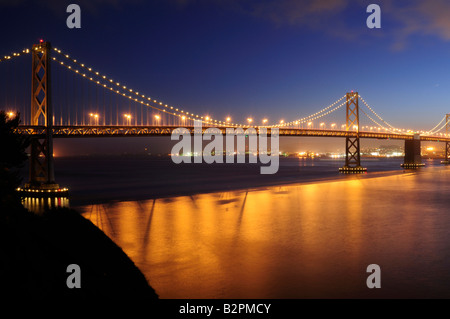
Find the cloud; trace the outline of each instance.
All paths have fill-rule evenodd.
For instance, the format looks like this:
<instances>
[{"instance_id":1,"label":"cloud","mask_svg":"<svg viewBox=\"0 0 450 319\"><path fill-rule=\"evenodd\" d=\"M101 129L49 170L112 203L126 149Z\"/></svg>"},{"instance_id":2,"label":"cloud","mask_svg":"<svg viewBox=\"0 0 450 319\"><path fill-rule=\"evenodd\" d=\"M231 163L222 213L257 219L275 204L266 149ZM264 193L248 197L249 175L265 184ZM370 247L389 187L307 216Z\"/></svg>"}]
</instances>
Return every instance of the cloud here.
<instances>
[{"instance_id":1,"label":"cloud","mask_svg":"<svg viewBox=\"0 0 450 319\"><path fill-rule=\"evenodd\" d=\"M278 27L296 27L323 32L325 34L350 40L356 40L367 34L364 23L367 15L365 8L374 1L362 0L152 0L161 3L170 1L177 9L182 10L190 6L218 6L222 9L229 10L242 14L269 21ZM382 12L382 32L372 32L373 35L382 36L390 39L393 50L402 50L407 46L411 38L415 36L434 36L444 41L450 41L450 0L435 0L431 1L417 0L377 0ZM145 5L147 1L141 0L77 0L76 3L93 15L105 7L113 7L124 11L128 5ZM41 0L38 4L59 12L62 6L74 2L67 0ZM28 4L29 0L0 0L0 6L15 6ZM349 17L348 12L361 10L361 26L355 26L354 16Z\"/></svg>"},{"instance_id":2,"label":"cloud","mask_svg":"<svg viewBox=\"0 0 450 319\"><path fill-rule=\"evenodd\" d=\"M286 26L299 27L321 31L332 36L353 40L367 35L364 24L359 27L347 19L347 11L361 9L362 19L365 23L366 7L373 2L365 0L269 0L256 1L236 0L209 0L209 3L213 2L228 7L238 8L242 13L270 21L279 27ZM392 42L391 47L395 50L402 50L407 46L411 37L418 36L434 36L444 41L450 41L450 0L435 0L431 1L415 0L402 1L396 0L378 0L382 14L382 36L387 37ZM185 4L192 3L201 3L203 0L174 0ZM388 22L389 28L383 27L384 22ZM373 35L380 36L381 32L377 33L373 32Z\"/></svg>"},{"instance_id":3,"label":"cloud","mask_svg":"<svg viewBox=\"0 0 450 319\"><path fill-rule=\"evenodd\" d=\"M271 21L278 26L297 26L314 30L318 30L330 35L352 41L360 39L367 34L365 25L355 28L355 24L347 20L349 11L361 8L361 15L367 15L365 8L372 2L365 0L323 0L319 1L309 0L279 0L277 1L257 1L247 10L248 14ZM391 50L402 50L406 48L413 37L420 36L433 36L444 41L450 41L450 0L435 0L431 1L415 0L402 1L398 0L377 0L381 8L382 32L371 32L372 35L385 37L391 44ZM243 1L235 0L235 2L243 3ZM364 16L360 21L365 21Z\"/></svg>"},{"instance_id":4,"label":"cloud","mask_svg":"<svg viewBox=\"0 0 450 319\"><path fill-rule=\"evenodd\" d=\"M396 26L390 29L393 42L392 47L395 50L402 50L407 46L412 36L433 36L445 41L450 41L450 2L446 0L436 0L430 1L412 0L402 4L398 1L386 0L382 9L387 18Z\"/></svg>"},{"instance_id":5,"label":"cloud","mask_svg":"<svg viewBox=\"0 0 450 319\"><path fill-rule=\"evenodd\" d=\"M415 12L422 17L422 23L421 23L415 27L417 28L425 34L437 35L446 41L450 41L450 2L441 0L433 0L435 1L423 2L419 2L415 8Z\"/></svg>"},{"instance_id":6,"label":"cloud","mask_svg":"<svg viewBox=\"0 0 450 319\"><path fill-rule=\"evenodd\" d=\"M325 21L324 18L335 16L344 11L348 4L348 0L324 0L320 1L308 0L280 0L278 1L262 1L254 3L253 9L250 13L256 16L268 19L277 24L281 25L285 24L292 25L304 25L314 27L321 25Z\"/></svg>"}]
</instances>

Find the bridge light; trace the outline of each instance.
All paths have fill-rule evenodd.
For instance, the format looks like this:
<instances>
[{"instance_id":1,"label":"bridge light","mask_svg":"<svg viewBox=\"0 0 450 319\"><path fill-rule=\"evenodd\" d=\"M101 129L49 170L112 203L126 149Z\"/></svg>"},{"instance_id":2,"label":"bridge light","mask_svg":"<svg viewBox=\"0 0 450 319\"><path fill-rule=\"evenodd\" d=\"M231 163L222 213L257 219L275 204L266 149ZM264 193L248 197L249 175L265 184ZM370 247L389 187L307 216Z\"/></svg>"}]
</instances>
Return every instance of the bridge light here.
<instances>
[{"instance_id":1,"label":"bridge light","mask_svg":"<svg viewBox=\"0 0 450 319\"><path fill-rule=\"evenodd\" d=\"M13 112L8 112L7 114L9 118L10 118L14 117L15 113Z\"/></svg>"},{"instance_id":2,"label":"bridge light","mask_svg":"<svg viewBox=\"0 0 450 319\"><path fill-rule=\"evenodd\" d=\"M205 119L207 121L211 120L210 119L209 116L206 116Z\"/></svg>"},{"instance_id":3,"label":"bridge light","mask_svg":"<svg viewBox=\"0 0 450 319\"><path fill-rule=\"evenodd\" d=\"M284 122L284 120L282 120L281 119L280 124L283 124Z\"/></svg>"},{"instance_id":4,"label":"bridge light","mask_svg":"<svg viewBox=\"0 0 450 319\"><path fill-rule=\"evenodd\" d=\"M185 121L186 117L184 115L181 117L183 121L184 119Z\"/></svg>"},{"instance_id":5,"label":"bridge light","mask_svg":"<svg viewBox=\"0 0 450 319\"><path fill-rule=\"evenodd\" d=\"M310 126L312 125L312 122L308 122L307 125Z\"/></svg>"},{"instance_id":6,"label":"bridge light","mask_svg":"<svg viewBox=\"0 0 450 319\"><path fill-rule=\"evenodd\" d=\"M231 120L230 116L229 118L228 116L226 119L226 122L230 122Z\"/></svg>"},{"instance_id":7,"label":"bridge light","mask_svg":"<svg viewBox=\"0 0 450 319\"><path fill-rule=\"evenodd\" d=\"M158 120L160 119L160 116L159 115L155 115L155 119Z\"/></svg>"},{"instance_id":8,"label":"bridge light","mask_svg":"<svg viewBox=\"0 0 450 319\"><path fill-rule=\"evenodd\" d=\"M248 118L247 120L250 124L251 122L252 124L253 120L252 118Z\"/></svg>"},{"instance_id":9,"label":"bridge light","mask_svg":"<svg viewBox=\"0 0 450 319\"><path fill-rule=\"evenodd\" d=\"M263 124L267 123L269 121L266 119L264 119L262 120Z\"/></svg>"}]
</instances>

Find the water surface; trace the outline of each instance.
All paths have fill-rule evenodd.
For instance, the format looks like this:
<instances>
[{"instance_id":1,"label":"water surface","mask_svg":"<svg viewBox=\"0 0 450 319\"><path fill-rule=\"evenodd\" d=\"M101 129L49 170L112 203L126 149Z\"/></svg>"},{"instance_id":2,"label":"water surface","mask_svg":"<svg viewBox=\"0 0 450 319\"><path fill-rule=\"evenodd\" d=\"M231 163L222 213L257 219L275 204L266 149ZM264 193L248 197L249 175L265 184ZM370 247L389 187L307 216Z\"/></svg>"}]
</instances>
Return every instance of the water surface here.
<instances>
[{"instance_id":1,"label":"water surface","mask_svg":"<svg viewBox=\"0 0 450 319\"><path fill-rule=\"evenodd\" d=\"M120 245L146 276L161 298L450 298L450 216L448 208L450 204L450 168L438 166L434 160L424 169L405 171L392 167L386 175L381 169L368 177L305 178L305 182L258 187L241 187L237 190L223 190L181 195L86 204L76 207L89 219ZM368 264L378 264L381 268L381 289L368 289L366 285ZM309 170L314 177L314 166L304 166L305 175ZM213 175L204 180L205 185L212 185ZM321 163L326 172L335 165Z\"/></svg>"}]
</instances>

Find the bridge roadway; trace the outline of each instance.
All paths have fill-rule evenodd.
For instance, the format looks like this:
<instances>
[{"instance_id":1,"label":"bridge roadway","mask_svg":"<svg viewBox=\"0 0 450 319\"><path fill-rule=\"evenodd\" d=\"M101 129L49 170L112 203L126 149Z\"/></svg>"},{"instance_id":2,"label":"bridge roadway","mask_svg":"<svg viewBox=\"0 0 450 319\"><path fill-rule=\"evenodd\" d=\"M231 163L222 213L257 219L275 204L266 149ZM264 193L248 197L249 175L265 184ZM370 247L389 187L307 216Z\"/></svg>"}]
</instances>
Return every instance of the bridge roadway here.
<instances>
[{"instance_id":1,"label":"bridge roadway","mask_svg":"<svg viewBox=\"0 0 450 319\"><path fill-rule=\"evenodd\" d=\"M53 126L53 138L72 138L95 137L122 137L145 136L170 136L174 130L180 128L180 126L130 126L126 125L116 126L83 126ZM330 130L322 129L288 128L279 128L279 136L286 136L325 137L357 137L357 131ZM396 133L390 133L363 131L359 131L359 138L383 139L404 140L410 140L414 139L414 134ZM16 129L16 133L40 138L45 136L47 127L43 126L35 126L21 125ZM440 136L420 136L421 141L450 142L450 138ZM217 127L225 136L227 127ZM194 132L194 126L184 126L193 134ZM209 126L203 126L202 131L203 133ZM268 128L268 136L270 136L270 128ZM259 132L259 127L254 128ZM247 127L242 127L245 131Z\"/></svg>"}]
</instances>

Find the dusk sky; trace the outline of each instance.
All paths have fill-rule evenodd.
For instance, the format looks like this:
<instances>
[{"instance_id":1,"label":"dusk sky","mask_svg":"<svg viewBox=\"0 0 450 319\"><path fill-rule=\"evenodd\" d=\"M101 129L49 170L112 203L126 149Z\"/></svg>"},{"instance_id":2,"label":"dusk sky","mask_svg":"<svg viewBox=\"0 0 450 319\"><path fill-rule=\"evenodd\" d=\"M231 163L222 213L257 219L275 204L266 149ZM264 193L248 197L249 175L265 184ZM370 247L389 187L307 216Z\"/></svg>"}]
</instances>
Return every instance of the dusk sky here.
<instances>
[{"instance_id":1,"label":"dusk sky","mask_svg":"<svg viewBox=\"0 0 450 319\"><path fill-rule=\"evenodd\" d=\"M396 127L420 130L428 130L435 126L450 109L450 3L444 0L424 1L359 1L341 0L307 1L182 0L140 1L101 0L69 2L56 1L0 1L2 43L0 55L10 54L14 50L29 47L42 38L76 58L134 89L165 102L197 114L209 114L221 120L230 114L235 122L242 123L250 116L258 120L267 117L272 123L283 119L290 121L313 113L329 105L351 90L357 91L383 118ZM66 25L66 6L75 2L81 6L81 29L69 29ZM372 2L381 6L381 29L368 29L366 8Z\"/></svg>"}]
</instances>

